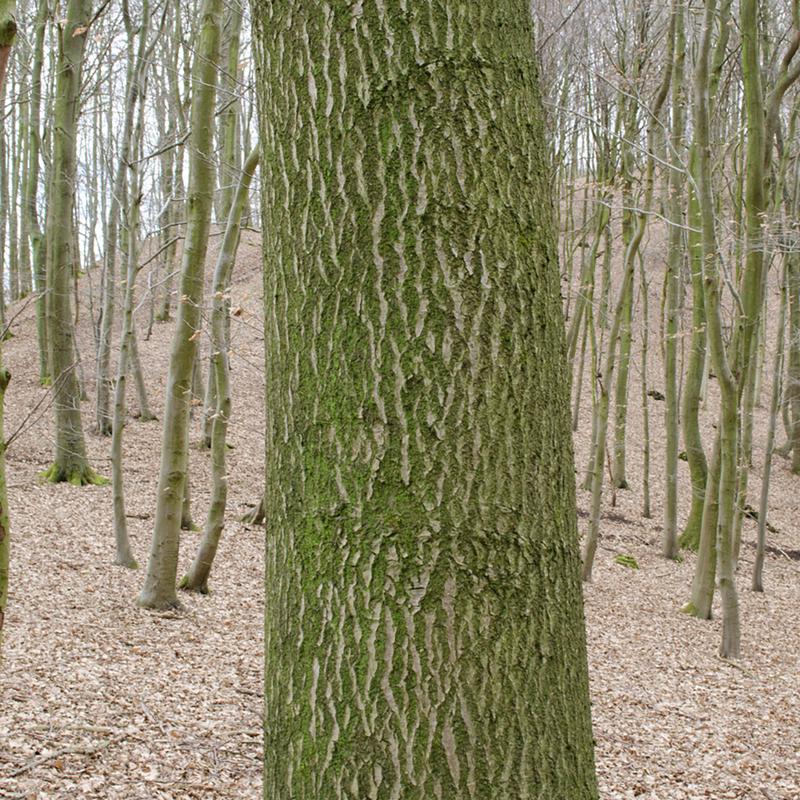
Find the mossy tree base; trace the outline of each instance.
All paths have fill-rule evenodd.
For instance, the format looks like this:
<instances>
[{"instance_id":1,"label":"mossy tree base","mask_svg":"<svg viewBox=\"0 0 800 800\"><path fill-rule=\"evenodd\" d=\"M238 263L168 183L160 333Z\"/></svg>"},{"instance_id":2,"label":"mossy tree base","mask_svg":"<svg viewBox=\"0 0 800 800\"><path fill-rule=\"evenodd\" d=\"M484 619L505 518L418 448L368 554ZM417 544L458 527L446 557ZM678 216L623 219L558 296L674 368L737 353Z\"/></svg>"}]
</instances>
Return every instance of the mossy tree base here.
<instances>
[{"instance_id":1,"label":"mossy tree base","mask_svg":"<svg viewBox=\"0 0 800 800\"><path fill-rule=\"evenodd\" d=\"M696 528L688 529L683 532L678 540L681 550L690 550L694 553L696 553L700 547L700 530Z\"/></svg>"},{"instance_id":2,"label":"mossy tree base","mask_svg":"<svg viewBox=\"0 0 800 800\"><path fill-rule=\"evenodd\" d=\"M700 541L700 525L689 525L684 531L679 538L679 545L681 549L689 550L693 552L698 552Z\"/></svg>"},{"instance_id":3,"label":"mossy tree base","mask_svg":"<svg viewBox=\"0 0 800 800\"><path fill-rule=\"evenodd\" d=\"M712 619L710 612L708 616L704 616L693 602L690 601L680 608L680 612L698 619L704 619L708 620Z\"/></svg>"},{"instance_id":4,"label":"mossy tree base","mask_svg":"<svg viewBox=\"0 0 800 800\"><path fill-rule=\"evenodd\" d=\"M188 575L183 577L179 584L179 589L183 591L196 593L207 596L211 594L207 580L197 581Z\"/></svg>"},{"instance_id":5,"label":"mossy tree base","mask_svg":"<svg viewBox=\"0 0 800 800\"><path fill-rule=\"evenodd\" d=\"M68 468L62 467L57 464L53 464L49 469L41 473L41 477L45 480L52 483L58 483L65 482L80 487L89 485L104 486L109 484L109 479L99 475L88 466L81 468Z\"/></svg>"}]
</instances>

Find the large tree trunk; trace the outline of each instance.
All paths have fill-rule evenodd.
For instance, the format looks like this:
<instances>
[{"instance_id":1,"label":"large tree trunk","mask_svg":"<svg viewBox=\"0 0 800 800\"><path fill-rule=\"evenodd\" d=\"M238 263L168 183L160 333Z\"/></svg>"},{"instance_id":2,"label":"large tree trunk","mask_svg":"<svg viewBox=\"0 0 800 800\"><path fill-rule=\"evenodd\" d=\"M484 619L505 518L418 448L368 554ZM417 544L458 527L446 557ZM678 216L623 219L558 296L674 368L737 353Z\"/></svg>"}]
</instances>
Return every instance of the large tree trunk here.
<instances>
[{"instance_id":1,"label":"large tree trunk","mask_svg":"<svg viewBox=\"0 0 800 800\"><path fill-rule=\"evenodd\" d=\"M213 147L213 125L220 42L222 0L204 0L200 15L201 26L194 63L190 145L191 151L186 242L183 253L177 323L171 351L154 531L146 579L139 600L141 606L156 608L178 606L176 583L181 516L185 487L192 377L201 322L204 271L211 217L214 186Z\"/></svg>"},{"instance_id":2,"label":"large tree trunk","mask_svg":"<svg viewBox=\"0 0 800 800\"><path fill-rule=\"evenodd\" d=\"M263 139L267 424L266 708L264 797L273 800L325 798L457 798L461 800L596 799L581 596L565 347L549 177L528 4L522 0L418 0L405 11L399 3L323 3L316 0L254 1Z\"/></svg>"},{"instance_id":3,"label":"large tree trunk","mask_svg":"<svg viewBox=\"0 0 800 800\"><path fill-rule=\"evenodd\" d=\"M88 464L80 408L81 393L78 379L74 327L71 309L74 249L73 236L73 211L76 171L76 147L82 62L87 29L92 13L91 3L86 0L70 0L67 6L66 20L59 30L59 48L56 91L54 109L51 193L47 209L47 315L51 373L54 387L56 428L55 462L46 475L52 481L68 481L76 486L99 481Z\"/></svg>"}]
</instances>

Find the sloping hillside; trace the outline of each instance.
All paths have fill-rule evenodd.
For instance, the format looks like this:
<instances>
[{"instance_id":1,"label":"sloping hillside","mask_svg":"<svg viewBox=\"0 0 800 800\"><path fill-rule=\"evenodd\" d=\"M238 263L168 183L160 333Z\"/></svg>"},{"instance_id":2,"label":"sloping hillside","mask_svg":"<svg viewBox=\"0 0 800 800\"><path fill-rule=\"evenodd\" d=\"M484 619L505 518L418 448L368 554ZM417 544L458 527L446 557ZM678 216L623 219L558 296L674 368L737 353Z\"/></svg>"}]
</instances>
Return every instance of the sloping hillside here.
<instances>
[{"instance_id":1,"label":"sloping hillside","mask_svg":"<svg viewBox=\"0 0 800 800\"><path fill-rule=\"evenodd\" d=\"M11 598L0 687L0 798L230 798L254 800L261 796L261 704L264 530L235 521L259 498L263 483L263 355L259 237L245 233L234 275L233 302L243 313L232 320L233 416L231 422L229 520L212 577L211 597L186 596L184 612L163 614L141 611L134 604L143 576L113 566L110 488L47 485L36 477L52 459L52 435L48 391L37 384L33 307L18 308L5 356L13 375L7 410L8 434L17 432L8 455L14 544ZM766 572L767 594L755 595L747 590L753 549L746 543L741 567L744 659L737 667L716 658L719 625L690 619L677 610L687 597L695 558L676 564L658 558L663 438L663 406L651 399L653 520L641 519L642 424L637 330L629 412L629 490L607 498L595 580L586 592L597 757L603 798L758 798L796 800L800 795L800 700L798 696L800 637L793 622L800 597L799 564L789 556L800 549L800 483L780 460L776 463L770 523L777 528ZM133 548L142 565L148 553L162 427L131 418L125 434L127 502ZM139 343L152 409L160 416L173 323L155 325L151 339ZM92 340L87 311L91 276L82 278L80 343L89 398L83 405L86 431L93 425ZM202 524L208 501L208 454L192 449L190 471L195 522ZM651 245L650 327L657 342L660 264L658 240ZM582 477L588 455L591 419L586 399L576 437L577 470ZM756 423L756 467L750 484L758 491L767 413L760 407ZM98 472L108 474L108 441L87 435L91 459ZM648 366L652 388L661 390L661 355L655 346ZM182 567L193 557L199 533L183 535ZM707 442L713 434L715 388L712 384L705 419ZM634 571L614 562L618 554L634 556L640 568ZM682 463L682 514L688 510L688 476ZM578 491L580 514L588 512L588 494ZM139 313L138 330L146 330L146 302ZM754 540L754 523L746 522L746 541Z\"/></svg>"},{"instance_id":2,"label":"sloping hillside","mask_svg":"<svg viewBox=\"0 0 800 800\"><path fill-rule=\"evenodd\" d=\"M211 580L210 597L182 596L187 610L179 614L155 614L138 610L134 604L144 574L111 566L114 553L110 488L45 484L37 477L52 457L51 417L46 401L28 416L48 393L38 383L33 309L22 310L12 326L14 337L6 346L6 359L13 376L7 399L7 431L23 428L7 453L13 542L10 609L6 622L0 721L0 797L193 798L254 798L261 795L261 661L263 605L263 527L248 527L236 521L258 499L263 488L263 343L260 304L260 240L248 231L242 236L232 301L244 312L232 320L232 373L235 409L229 432L229 518ZM126 495L132 546L141 566L147 564L159 460L161 423L131 420L125 431ZM140 352L152 409L160 418L173 323L156 324L150 341L140 340ZM97 282L97 274L81 279L80 346L89 397L83 405L85 428L90 431L93 423L92 338L87 311L90 279ZM194 521L202 527L210 485L208 453L193 448L189 461ZM109 474L109 442L89 433L87 440L92 464L102 474ZM187 532L181 542L181 569L189 565L201 533ZM139 312L138 330L146 331L147 303ZM199 420L195 418L192 437L199 442ZM212 240L210 264L220 240ZM132 386L128 401L136 410Z\"/></svg>"}]
</instances>

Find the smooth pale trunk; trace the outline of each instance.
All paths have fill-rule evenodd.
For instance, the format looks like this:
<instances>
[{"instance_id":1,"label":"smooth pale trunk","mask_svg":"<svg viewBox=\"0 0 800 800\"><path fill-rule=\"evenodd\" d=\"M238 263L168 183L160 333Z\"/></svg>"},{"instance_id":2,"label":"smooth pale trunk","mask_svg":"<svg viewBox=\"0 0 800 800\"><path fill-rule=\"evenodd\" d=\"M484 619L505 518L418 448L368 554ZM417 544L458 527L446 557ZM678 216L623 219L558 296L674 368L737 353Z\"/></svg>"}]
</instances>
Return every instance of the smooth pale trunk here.
<instances>
[{"instance_id":1,"label":"smooth pale trunk","mask_svg":"<svg viewBox=\"0 0 800 800\"><path fill-rule=\"evenodd\" d=\"M790 411L791 429L791 436L789 440L792 451L792 472L800 475L800 258L794 256L790 258L788 285L790 309L789 338L789 360L786 401Z\"/></svg>"},{"instance_id":2,"label":"smooth pale trunk","mask_svg":"<svg viewBox=\"0 0 800 800\"><path fill-rule=\"evenodd\" d=\"M47 308L49 359L54 390L55 426L55 463L44 475L53 482L66 481L78 485L99 482L98 478L88 464L80 409L81 393L78 377L78 357L75 340L71 301L74 262L73 217L76 171L76 146L82 63L88 22L92 19L92 4L86 0L70 0L67 6L66 19L60 30L61 43L59 51L54 108L52 174L47 212Z\"/></svg>"},{"instance_id":3,"label":"smooth pale trunk","mask_svg":"<svg viewBox=\"0 0 800 800\"><path fill-rule=\"evenodd\" d=\"M214 185L213 148L213 122L219 59L222 0L204 0L200 13L200 30L193 67L193 93L191 113L190 160L187 231L184 246L176 327L171 350L154 529L145 583L139 597L139 605L150 608L179 607L176 591L177 566L184 494L187 489L188 429L192 390L192 376L201 324L204 271L211 217Z\"/></svg>"},{"instance_id":4,"label":"smooth pale trunk","mask_svg":"<svg viewBox=\"0 0 800 800\"><path fill-rule=\"evenodd\" d=\"M24 194L24 210L27 220L27 230L29 235L34 283L37 294L36 305L36 322L39 362L39 378L43 384L49 381L46 312L46 271L44 237L39 221L36 199L39 183L41 95L41 77L43 64L44 40L45 29L49 6L48 0L39 0L36 15L30 95L30 110L28 132L30 139L28 150L29 163Z\"/></svg>"},{"instance_id":5,"label":"smooth pale trunk","mask_svg":"<svg viewBox=\"0 0 800 800\"><path fill-rule=\"evenodd\" d=\"M664 528L662 536L662 556L673 560L678 554L678 463L680 432L680 398L678 372L678 341L680 330L684 237L682 229L687 183L683 162L685 155L685 127L686 89L684 84L686 44L685 25L686 14L681 0L674 0L672 8L674 78L671 91L672 123L669 153L672 167L668 174L667 206L669 217L667 267L665 291L665 312L666 316L664 350L665 419Z\"/></svg>"},{"instance_id":6,"label":"smooth pale trunk","mask_svg":"<svg viewBox=\"0 0 800 800\"><path fill-rule=\"evenodd\" d=\"M137 197L129 206L128 218L134 233L130 236L124 292L123 316L118 367L114 398L111 450L112 476L112 494L116 551L115 564L136 569L137 563L130 548L125 511L122 453L122 441L126 415L126 382L134 334L133 321L136 276L138 271L138 235L137 231L140 201ZM134 191L138 191L138 187L134 186Z\"/></svg>"},{"instance_id":7,"label":"smooth pale trunk","mask_svg":"<svg viewBox=\"0 0 800 800\"><path fill-rule=\"evenodd\" d=\"M705 309L702 273L702 238L698 231L702 224L699 203L695 189L690 184L689 191L688 220L689 264L691 273L692 313L692 330L689 355L681 401L681 424L690 476L692 492L690 513L679 540L680 547L696 551L699 547L705 502L708 465L700 430L699 415L707 356ZM692 146L689 158L691 175L696 176L696 148Z\"/></svg>"},{"instance_id":8,"label":"smooth pale trunk","mask_svg":"<svg viewBox=\"0 0 800 800\"><path fill-rule=\"evenodd\" d=\"M626 250L624 278L613 316L602 373L597 378L599 389L594 411L593 438L590 475L591 503L589 518L589 525L584 544L582 558L582 580L591 581L596 551L599 541L600 522L609 417L610 385L613 381L616 367L617 344L626 311L626 300L634 279L634 264L631 251L635 246L633 239ZM644 223L640 220L640 231L644 233Z\"/></svg>"},{"instance_id":9,"label":"smooth pale trunk","mask_svg":"<svg viewBox=\"0 0 800 800\"><path fill-rule=\"evenodd\" d=\"M131 139L139 85L138 74L141 67L138 62L144 55L145 35L142 31L138 52L135 57L132 39L134 35L132 27L128 25L129 45L129 55L123 129L121 139L122 145L116 170L116 175L110 201L109 216L105 226L104 275L101 322L96 365L96 420L97 432L105 437L112 434L112 423L110 401L112 390L111 369L110 364L111 356L113 323L118 299L116 275L117 269L120 218L123 202L128 190L128 175L131 149Z\"/></svg>"},{"instance_id":10,"label":"smooth pale trunk","mask_svg":"<svg viewBox=\"0 0 800 800\"><path fill-rule=\"evenodd\" d=\"M764 458L758 520L758 534L755 560L752 573L751 590L763 593L763 570L766 546L767 518L769 510L769 496L771 473L775 439L781 394L785 351L784 347L788 293L788 267L785 263L782 279L781 301L778 322L778 333L774 358L768 429Z\"/></svg>"},{"instance_id":11,"label":"smooth pale trunk","mask_svg":"<svg viewBox=\"0 0 800 800\"><path fill-rule=\"evenodd\" d=\"M132 329L130 344L131 352L131 370L134 380L135 385L138 409L138 419L143 422L152 421L157 419L151 410L149 404L146 387L139 354L138 335L134 319Z\"/></svg>"},{"instance_id":12,"label":"smooth pale trunk","mask_svg":"<svg viewBox=\"0 0 800 800\"><path fill-rule=\"evenodd\" d=\"M2 340L0 337L0 647L2 643L2 635L8 600L10 549L10 527L7 498L6 473L6 451L4 429L4 405L5 393L10 381L10 374L2 362ZM7 66L16 34L16 6L13 0L0 0L0 98L2 98ZM0 262L2 259L2 252L0 252Z\"/></svg>"},{"instance_id":13,"label":"smooth pale trunk","mask_svg":"<svg viewBox=\"0 0 800 800\"><path fill-rule=\"evenodd\" d=\"M216 403L212 426L211 452L212 468L212 486L211 501L205 525L203 538L191 568L181 583L181 588L208 594L208 578L218 547L224 525L228 480L226 464L227 430L231 409L228 342L226 323L228 315L231 276L239 241L241 218L248 200L250 184L260 157L260 152L257 148L250 155L245 164L229 214L225 235L216 266L212 290L213 294L211 345L212 350L210 370L216 385Z\"/></svg>"},{"instance_id":14,"label":"smooth pale trunk","mask_svg":"<svg viewBox=\"0 0 800 800\"><path fill-rule=\"evenodd\" d=\"M711 150L709 136L709 58L716 5L713 0L706 3L703 35L695 77L695 140L697 147L698 196L702 222L703 260L703 283L710 356L720 388L721 404L718 427L718 452L715 456L715 467L718 462L718 512L716 529L717 545L717 572L723 608L723 634L720 652L724 657L739 657L739 639L738 601L733 570L733 528L736 492L736 472L738 460L738 389L728 358L722 326L721 296L715 212L711 178ZM715 502L707 493L706 506Z\"/></svg>"}]
</instances>

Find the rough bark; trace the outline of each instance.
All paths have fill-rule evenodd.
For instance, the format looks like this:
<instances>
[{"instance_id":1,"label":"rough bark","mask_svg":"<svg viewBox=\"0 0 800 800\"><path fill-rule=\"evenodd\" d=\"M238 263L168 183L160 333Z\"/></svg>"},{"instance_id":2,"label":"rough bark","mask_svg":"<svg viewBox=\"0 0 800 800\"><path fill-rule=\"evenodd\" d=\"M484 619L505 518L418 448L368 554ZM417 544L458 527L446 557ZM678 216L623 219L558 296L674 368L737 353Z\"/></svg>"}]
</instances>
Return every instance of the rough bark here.
<instances>
[{"instance_id":1,"label":"rough bark","mask_svg":"<svg viewBox=\"0 0 800 800\"><path fill-rule=\"evenodd\" d=\"M252 4L258 56L263 156L267 418L266 712L264 797L270 800L433 798L512 800L596 798L581 601L565 346L552 204L528 2L500 0L490 3L424 0L412 4L258 0Z\"/></svg>"}]
</instances>

